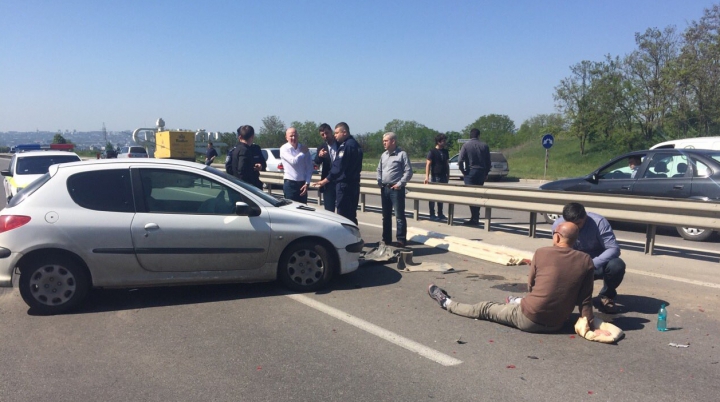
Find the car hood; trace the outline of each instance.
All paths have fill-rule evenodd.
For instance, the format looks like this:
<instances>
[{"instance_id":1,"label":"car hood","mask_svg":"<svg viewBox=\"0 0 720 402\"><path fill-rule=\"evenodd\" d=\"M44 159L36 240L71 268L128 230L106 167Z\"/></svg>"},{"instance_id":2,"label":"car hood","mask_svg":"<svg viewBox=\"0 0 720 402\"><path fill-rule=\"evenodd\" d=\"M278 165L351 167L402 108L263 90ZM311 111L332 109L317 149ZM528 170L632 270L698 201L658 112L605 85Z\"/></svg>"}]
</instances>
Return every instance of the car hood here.
<instances>
[{"instance_id":1,"label":"car hood","mask_svg":"<svg viewBox=\"0 0 720 402\"><path fill-rule=\"evenodd\" d=\"M589 185L588 176L582 176L584 177L579 177L559 180L550 182L544 184L539 187L541 190L562 191L572 191L576 189L581 186L585 187Z\"/></svg>"},{"instance_id":2,"label":"car hood","mask_svg":"<svg viewBox=\"0 0 720 402\"><path fill-rule=\"evenodd\" d=\"M357 227L352 221L335 213L327 211L321 206L313 205L308 205L296 202L291 202L290 204L279 207L284 210L299 214L323 218L324 219L342 224L349 224Z\"/></svg>"},{"instance_id":3,"label":"car hood","mask_svg":"<svg viewBox=\"0 0 720 402\"><path fill-rule=\"evenodd\" d=\"M31 183L38 178L42 176L42 174L27 174L25 175L15 175L12 177L8 177L9 181L17 188L19 189L23 188L27 186Z\"/></svg>"}]
</instances>

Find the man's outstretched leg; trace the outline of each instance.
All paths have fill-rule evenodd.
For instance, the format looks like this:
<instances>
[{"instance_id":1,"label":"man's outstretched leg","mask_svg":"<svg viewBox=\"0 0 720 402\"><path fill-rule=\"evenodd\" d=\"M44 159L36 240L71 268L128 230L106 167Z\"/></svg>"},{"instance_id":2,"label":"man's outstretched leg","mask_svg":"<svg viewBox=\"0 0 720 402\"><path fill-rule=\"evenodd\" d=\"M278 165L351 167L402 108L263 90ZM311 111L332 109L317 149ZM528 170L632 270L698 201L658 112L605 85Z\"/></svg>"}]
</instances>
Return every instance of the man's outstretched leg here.
<instances>
[{"instance_id":1,"label":"man's outstretched leg","mask_svg":"<svg viewBox=\"0 0 720 402\"><path fill-rule=\"evenodd\" d=\"M553 332L558 330L562 326L552 327L548 327L536 324L527 318L522 312L520 303L511 303L511 304L491 302L482 302L472 305L459 303L452 301L444 290L433 284L428 287L428 295L439 303L441 307L454 314L470 318L475 318L498 323L519 329L526 332Z\"/></svg>"}]
</instances>

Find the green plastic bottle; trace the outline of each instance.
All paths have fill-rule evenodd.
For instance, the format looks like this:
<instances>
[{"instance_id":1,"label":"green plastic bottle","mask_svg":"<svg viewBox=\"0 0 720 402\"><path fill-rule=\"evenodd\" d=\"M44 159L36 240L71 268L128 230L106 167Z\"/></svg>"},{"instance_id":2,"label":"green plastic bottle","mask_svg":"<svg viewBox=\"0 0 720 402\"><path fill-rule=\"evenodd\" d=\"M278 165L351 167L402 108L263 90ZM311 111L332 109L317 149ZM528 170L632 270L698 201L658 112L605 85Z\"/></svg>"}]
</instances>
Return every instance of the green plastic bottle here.
<instances>
[{"instance_id":1,"label":"green plastic bottle","mask_svg":"<svg viewBox=\"0 0 720 402\"><path fill-rule=\"evenodd\" d=\"M665 307L666 306L663 302L659 311L657 321L657 330L660 331L667 331L667 311Z\"/></svg>"}]
</instances>

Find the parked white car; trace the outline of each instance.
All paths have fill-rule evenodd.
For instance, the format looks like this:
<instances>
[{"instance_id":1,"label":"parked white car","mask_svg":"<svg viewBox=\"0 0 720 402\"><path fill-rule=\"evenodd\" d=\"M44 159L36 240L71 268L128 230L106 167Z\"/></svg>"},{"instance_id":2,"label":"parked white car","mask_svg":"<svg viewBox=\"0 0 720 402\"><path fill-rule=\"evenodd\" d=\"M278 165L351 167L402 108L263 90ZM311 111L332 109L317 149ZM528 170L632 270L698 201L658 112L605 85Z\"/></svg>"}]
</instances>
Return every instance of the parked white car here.
<instances>
[{"instance_id":1,"label":"parked white car","mask_svg":"<svg viewBox=\"0 0 720 402\"><path fill-rule=\"evenodd\" d=\"M6 196L8 202L23 188L48 171L49 166L60 163L72 162L81 160L76 153L67 151L27 151L13 154L10 161L8 170L0 172L4 178L3 182Z\"/></svg>"},{"instance_id":2,"label":"parked white car","mask_svg":"<svg viewBox=\"0 0 720 402\"><path fill-rule=\"evenodd\" d=\"M507 176L509 172L509 168L507 160L501 152L490 152L491 160L491 169L488 175L488 180L498 181ZM463 179L463 175L458 166L459 154L455 154L449 161L449 165L450 171L449 178L456 178Z\"/></svg>"},{"instance_id":3,"label":"parked white car","mask_svg":"<svg viewBox=\"0 0 720 402\"><path fill-rule=\"evenodd\" d=\"M148 154L145 148L141 146L127 146L121 148L117 154L117 158L149 158Z\"/></svg>"},{"instance_id":4,"label":"parked white car","mask_svg":"<svg viewBox=\"0 0 720 402\"><path fill-rule=\"evenodd\" d=\"M327 285L334 276L356 271L363 242L357 225L339 215L283 199L279 200L219 170L196 163L177 160L176 159L104 159L56 165L12 199L0 217L0 286L11 287L16 270L20 273L19 288L23 300L35 311L45 314L61 313L78 306L92 287L124 287L234 282L255 282L279 280L289 288L298 291L315 291Z\"/></svg>"}]
</instances>

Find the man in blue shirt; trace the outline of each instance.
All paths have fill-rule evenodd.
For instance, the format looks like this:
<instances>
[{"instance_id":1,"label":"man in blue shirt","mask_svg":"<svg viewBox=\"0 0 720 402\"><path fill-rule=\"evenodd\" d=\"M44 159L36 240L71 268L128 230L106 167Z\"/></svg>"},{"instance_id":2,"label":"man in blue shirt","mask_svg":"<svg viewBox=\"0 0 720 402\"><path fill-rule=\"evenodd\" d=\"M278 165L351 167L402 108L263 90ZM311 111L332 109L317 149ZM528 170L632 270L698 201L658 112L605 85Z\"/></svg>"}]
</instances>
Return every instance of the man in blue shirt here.
<instances>
[{"instance_id":1,"label":"man in blue shirt","mask_svg":"<svg viewBox=\"0 0 720 402\"><path fill-rule=\"evenodd\" d=\"M580 229L579 237L575 244L574 249L587 253L592 259L595 269L594 276L595 280L603 279L604 285L599 293L600 303L598 307L604 313L617 313L615 302L617 294L616 290L622 282L626 269L626 265L620 257L620 249L613 231L608 221L600 215L586 212L584 206L579 203L568 203L563 209L563 216L555 221L553 225L553 233L559 224L565 221L575 223Z\"/></svg>"}]
</instances>

